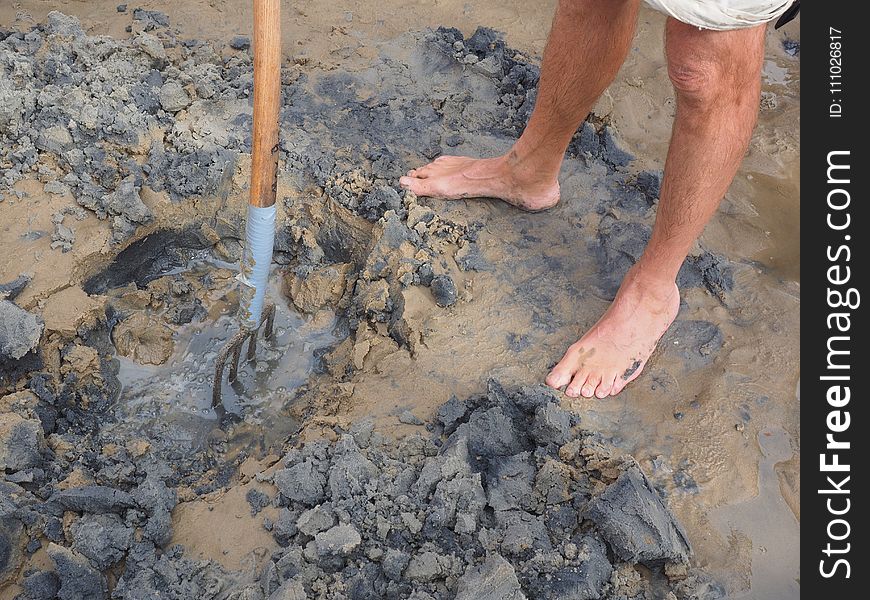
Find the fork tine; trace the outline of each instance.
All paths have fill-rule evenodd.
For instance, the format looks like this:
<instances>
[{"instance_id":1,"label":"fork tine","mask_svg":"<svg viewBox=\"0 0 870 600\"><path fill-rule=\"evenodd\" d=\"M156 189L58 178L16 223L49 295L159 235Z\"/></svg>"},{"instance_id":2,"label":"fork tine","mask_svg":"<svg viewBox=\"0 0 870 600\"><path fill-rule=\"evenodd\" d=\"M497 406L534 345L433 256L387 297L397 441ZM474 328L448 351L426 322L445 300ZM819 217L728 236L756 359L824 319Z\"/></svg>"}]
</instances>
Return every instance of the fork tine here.
<instances>
[{"instance_id":1,"label":"fork tine","mask_svg":"<svg viewBox=\"0 0 870 600\"><path fill-rule=\"evenodd\" d=\"M270 304L267 308L266 316L264 320L265 324L264 337L267 339L272 339L274 336L274 328L275 314L276 310L274 304Z\"/></svg>"},{"instance_id":2,"label":"fork tine","mask_svg":"<svg viewBox=\"0 0 870 600\"><path fill-rule=\"evenodd\" d=\"M244 340L245 331L239 331L220 349L216 357L214 383L212 398L212 406L218 406L221 402L221 398L222 378L228 357L231 353L235 354L236 347Z\"/></svg>"},{"instance_id":3,"label":"fork tine","mask_svg":"<svg viewBox=\"0 0 870 600\"><path fill-rule=\"evenodd\" d=\"M275 304L269 304L264 309L264 315L257 328L252 330L242 329L235 334L219 351L216 357L213 393L212 394L212 407L218 407L222 401L222 377L226 366L227 360L231 358L230 368L227 381L233 382L237 379L241 355L245 341L249 341L245 360L249 361L254 359L257 347L257 339L260 329L264 329L264 337L271 340L274 336Z\"/></svg>"},{"instance_id":4,"label":"fork tine","mask_svg":"<svg viewBox=\"0 0 870 600\"><path fill-rule=\"evenodd\" d=\"M229 349L226 345L225 347L220 350L216 358L214 380L213 384L212 403L213 408L221 405L222 377Z\"/></svg>"},{"instance_id":5,"label":"fork tine","mask_svg":"<svg viewBox=\"0 0 870 600\"><path fill-rule=\"evenodd\" d=\"M249 361L253 360L256 352L257 342L258 330L254 330L251 334L248 345L246 360Z\"/></svg>"},{"instance_id":6,"label":"fork tine","mask_svg":"<svg viewBox=\"0 0 870 600\"><path fill-rule=\"evenodd\" d=\"M244 335L233 345L232 354L232 361L228 379L231 383L237 379L240 358L243 344L246 336L249 335L248 332L242 332Z\"/></svg>"}]
</instances>

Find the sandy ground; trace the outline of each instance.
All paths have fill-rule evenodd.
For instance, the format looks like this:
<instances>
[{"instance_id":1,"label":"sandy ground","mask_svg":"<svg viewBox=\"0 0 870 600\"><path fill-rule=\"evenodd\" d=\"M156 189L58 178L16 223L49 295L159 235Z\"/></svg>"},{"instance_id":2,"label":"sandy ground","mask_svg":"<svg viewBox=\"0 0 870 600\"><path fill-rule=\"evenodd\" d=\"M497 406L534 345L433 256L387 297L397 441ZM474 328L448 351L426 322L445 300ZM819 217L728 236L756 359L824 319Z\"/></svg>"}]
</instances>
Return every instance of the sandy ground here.
<instances>
[{"instance_id":1,"label":"sandy ground","mask_svg":"<svg viewBox=\"0 0 870 600\"><path fill-rule=\"evenodd\" d=\"M696 247L727 256L737 266L735 288L724 303L700 288L684 291L680 319L715 322L725 342L710 362L693 366L679 355L680 336L668 335L644 374L619 397L605 401L564 401L581 415L586 426L603 432L636 458L669 495L670 504L687 529L699 564L726 580L734 597L791 598L797 588L797 535L799 515L799 313L800 307L799 232L799 62L782 49L783 38L799 39L799 21L768 35L762 108L749 153L717 216ZM586 250L600 223L580 207L596 194L594 182L574 163L563 170L564 201L556 210L532 217L491 202L463 202L438 207L439 213L460 222L485 222L479 244L489 263L511 267L475 273L455 273L462 301L448 311L433 311L430 298L411 294L407 301L425 338L414 353L371 354L352 381L351 401L321 416L348 422L372 415L380 428L397 436L414 429L397 418L406 409L425 420L450 396L466 397L484 389L487 376L494 373L507 382L538 382L565 348L607 308L606 299L595 291L600 272ZM381 45L407 31L442 25L456 26L468 35L480 24L503 31L508 45L536 58L542 51L553 7L521 2L500 3L499 7L455 1L370 3L338 0L330 3L304 2L284 5L284 52L315 77L338 70L364 72ZM23 181L18 188L31 192L32 202L3 204L2 247L27 251L5 252L0 261L0 282L29 270L35 277L18 302L41 313L52 331L65 331L92 301L80 291L80 281L110 259L107 227L91 216L77 224L78 241L69 254L50 251L46 237L18 246L28 230L51 229L50 217L66 199L42 193L38 182ZM595 108L596 115L608 115L627 149L638 158L633 168L661 169L675 106L663 59L663 16L643 9L632 51L617 79ZM234 568L243 562L244 554L270 542L260 533L247 537L242 515L231 530L207 531L185 525L200 519L203 511L244 515L242 484L221 497L182 504L174 515L177 542ZM142 7L164 11L185 36L221 40L251 30L249 6L215 0L188 2L142 2ZM116 1L23 1L0 5L0 26L40 21L52 9L79 16L88 33L123 37L130 17L116 13ZM498 140L480 140L459 151L503 150ZM158 213L159 226L178 218L172 206ZM543 294L549 300L549 313L540 315L535 298ZM204 199L195 207L205 214L216 210ZM544 264L533 257L543 250L554 262ZM240 543L223 552L229 538ZM535 326L540 319L550 320L550 327ZM161 204L143 193L145 204Z\"/></svg>"}]
</instances>

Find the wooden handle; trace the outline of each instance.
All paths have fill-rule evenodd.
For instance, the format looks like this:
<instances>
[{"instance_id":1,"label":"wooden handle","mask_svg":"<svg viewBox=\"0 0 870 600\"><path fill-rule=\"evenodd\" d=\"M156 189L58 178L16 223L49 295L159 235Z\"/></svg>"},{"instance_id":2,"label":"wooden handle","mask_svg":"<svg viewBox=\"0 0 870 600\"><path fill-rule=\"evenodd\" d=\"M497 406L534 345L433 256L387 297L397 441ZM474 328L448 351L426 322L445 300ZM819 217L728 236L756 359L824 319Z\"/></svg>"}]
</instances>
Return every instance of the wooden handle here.
<instances>
[{"instance_id":1,"label":"wooden handle","mask_svg":"<svg viewBox=\"0 0 870 600\"><path fill-rule=\"evenodd\" d=\"M281 50L280 27L280 0L253 0L254 24L253 50L254 54L254 96L251 175L249 204L259 207L268 207L274 205L276 199L277 185L278 150L278 127L281 77L280 72L280 54Z\"/></svg>"}]
</instances>

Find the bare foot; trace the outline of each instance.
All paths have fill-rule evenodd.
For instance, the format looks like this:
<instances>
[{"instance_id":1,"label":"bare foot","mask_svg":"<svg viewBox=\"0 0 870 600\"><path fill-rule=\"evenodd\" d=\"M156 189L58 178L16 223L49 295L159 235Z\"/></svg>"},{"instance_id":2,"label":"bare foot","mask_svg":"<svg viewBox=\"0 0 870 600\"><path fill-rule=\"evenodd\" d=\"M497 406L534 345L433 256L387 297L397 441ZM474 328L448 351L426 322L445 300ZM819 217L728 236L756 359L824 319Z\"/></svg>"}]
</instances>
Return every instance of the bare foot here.
<instances>
[{"instance_id":1,"label":"bare foot","mask_svg":"<svg viewBox=\"0 0 870 600\"><path fill-rule=\"evenodd\" d=\"M556 205L559 200L559 186L556 176L545 175L533 169L518 167L513 151L501 157L485 159L476 159L454 156L442 156L422 168L409 171L407 175L400 178L400 185L418 195L450 200L470 198L497 198L523 210L534 212L545 210Z\"/></svg>"},{"instance_id":2,"label":"bare foot","mask_svg":"<svg viewBox=\"0 0 870 600\"><path fill-rule=\"evenodd\" d=\"M626 276L612 304L595 325L577 342L570 346L561 360L552 370L546 380L547 385L557 389L567 385L565 392L569 397L603 398L617 394L629 383L639 376L659 340L675 318L679 309L679 290L674 282L649 282L634 266Z\"/></svg>"}]
</instances>

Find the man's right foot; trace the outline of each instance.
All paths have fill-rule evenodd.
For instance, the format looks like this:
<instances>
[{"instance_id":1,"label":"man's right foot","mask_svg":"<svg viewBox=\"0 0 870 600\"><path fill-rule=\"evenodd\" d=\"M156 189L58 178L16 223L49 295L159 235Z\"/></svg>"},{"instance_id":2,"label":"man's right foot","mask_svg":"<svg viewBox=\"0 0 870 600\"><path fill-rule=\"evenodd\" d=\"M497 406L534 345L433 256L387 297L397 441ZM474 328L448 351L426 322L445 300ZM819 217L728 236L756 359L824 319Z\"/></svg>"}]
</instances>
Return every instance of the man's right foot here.
<instances>
[{"instance_id":1,"label":"man's right foot","mask_svg":"<svg viewBox=\"0 0 870 600\"><path fill-rule=\"evenodd\" d=\"M520 169L510 164L512 153L501 157L485 159L452 156L442 156L424 167L409 171L407 175L400 178L400 185L418 195L449 200L472 198L497 198L521 209L533 212L542 211L557 205L560 195L559 183L555 176L542 177L536 173L530 176L519 175Z\"/></svg>"}]
</instances>

